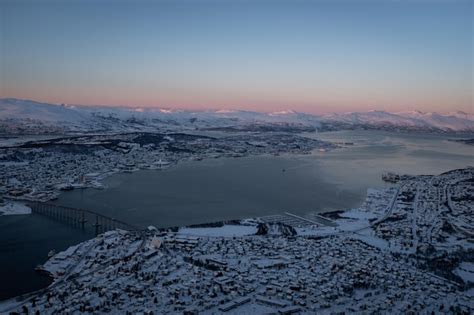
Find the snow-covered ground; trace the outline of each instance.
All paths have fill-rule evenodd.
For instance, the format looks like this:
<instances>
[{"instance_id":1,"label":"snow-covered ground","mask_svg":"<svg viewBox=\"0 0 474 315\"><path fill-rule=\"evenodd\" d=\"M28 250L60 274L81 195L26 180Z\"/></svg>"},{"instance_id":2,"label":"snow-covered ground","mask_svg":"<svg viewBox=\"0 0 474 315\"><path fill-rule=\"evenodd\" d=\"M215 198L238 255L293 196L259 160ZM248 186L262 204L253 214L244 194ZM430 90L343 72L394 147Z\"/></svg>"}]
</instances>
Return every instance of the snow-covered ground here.
<instances>
[{"instance_id":1,"label":"snow-covered ground","mask_svg":"<svg viewBox=\"0 0 474 315\"><path fill-rule=\"evenodd\" d=\"M395 188L380 190L369 190L366 200L360 207L341 214L323 226L310 219L289 213L241 221L241 225L236 224L217 227L181 228L177 233L150 228L145 231L112 230L55 255L46 262L43 268L53 276L56 281L44 292L19 300L13 299L0 304L0 312L22 311L46 313L152 313L249 314L253 312L315 314L354 313L420 314L445 313L473 314L474 310L474 293L471 288L474 265L471 239L474 168L466 168L445 173L438 176L404 176Z\"/></svg>"},{"instance_id":2,"label":"snow-covered ground","mask_svg":"<svg viewBox=\"0 0 474 315\"><path fill-rule=\"evenodd\" d=\"M28 207L23 204L14 202L8 202L4 205L0 207L0 216L5 215L20 215L31 214L31 208Z\"/></svg>"},{"instance_id":3,"label":"snow-covered ground","mask_svg":"<svg viewBox=\"0 0 474 315\"><path fill-rule=\"evenodd\" d=\"M474 263L472 262L463 262L453 271L458 275L466 282L474 283Z\"/></svg>"},{"instance_id":4,"label":"snow-covered ground","mask_svg":"<svg viewBox=\"0 0 474 315\"><path fill-rule=\"evenodd\" d=\"M200 236L215 237L230 237L250 235L256 234L257 230L256 226L240 225L225 225L221 227L197 228L180 228L177 234L184 235Z\"/></svg>"}]
</instances>

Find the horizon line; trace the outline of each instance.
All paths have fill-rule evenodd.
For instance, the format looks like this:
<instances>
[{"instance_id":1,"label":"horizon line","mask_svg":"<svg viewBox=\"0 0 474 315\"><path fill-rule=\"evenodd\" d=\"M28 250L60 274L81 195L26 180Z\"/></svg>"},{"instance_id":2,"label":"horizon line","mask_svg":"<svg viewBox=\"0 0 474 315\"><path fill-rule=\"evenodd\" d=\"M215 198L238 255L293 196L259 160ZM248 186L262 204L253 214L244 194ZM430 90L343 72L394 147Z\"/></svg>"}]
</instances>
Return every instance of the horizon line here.
<instances>
[{"instance_id":1,"label":"horizon line","mask_svg":"<svg viewBox=\"0 0 474 315\"><path fill-rule=\"evenodd\" d=\"M265 114L284 114L284 112L291 112L297 114L307 114L315 116L334 114L368 113L371 112L383 112L396 115L401 113L416 112L422 114L427 114L434 113L446 116L455 113L459 113L471 115L474 115L474 111L467 111L456 109L454 109L448 112L426 111L422 111L417 109L409 109L398 111L389 111L378 108L373 108L368 110L352 111L334 111L317 114L306 111L300 111L293 109L290 107L283 109L271 111L265 111L254 109L255 110L232 108L234 107L207 107L200 109L189 108L177 106L149 105L111 104L83 104L75 103L55 102L7 96L8 97L0 96L0 100L5 100L7 99L21 101L27 101L41 104L45 104L57 106L64 106L69 107L73 106L82 107L110 108L133 109L144 109L167 110L179 112L206 112L210 111L217 112L221 111L238 112L253 112Z\"/></svg>"}]
</instances>

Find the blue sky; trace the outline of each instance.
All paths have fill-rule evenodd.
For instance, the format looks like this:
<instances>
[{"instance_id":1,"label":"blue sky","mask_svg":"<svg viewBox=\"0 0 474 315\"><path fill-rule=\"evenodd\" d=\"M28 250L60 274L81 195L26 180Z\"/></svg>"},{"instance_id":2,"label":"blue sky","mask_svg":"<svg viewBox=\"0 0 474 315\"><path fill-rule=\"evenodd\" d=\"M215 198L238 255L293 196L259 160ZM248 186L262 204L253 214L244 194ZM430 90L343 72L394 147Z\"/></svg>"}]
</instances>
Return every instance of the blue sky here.
<instances>
[{"instance_id":1,"label":"blue sky","mask_svg":"<svg viewBox=\"0 0 474 315\"><path fill-rule=\"evenodd\" d=\"M473 111L472 77L473 69L473 1L225 1L92 1L0 0L1 20L0 55L1 61L1 96L24 98L61 103L152 106L190 108L234 108L267 111L289 109L317 113L379 109L394 111L415 109L445 112L456 110Z\"/></svg>"}]
</instances>

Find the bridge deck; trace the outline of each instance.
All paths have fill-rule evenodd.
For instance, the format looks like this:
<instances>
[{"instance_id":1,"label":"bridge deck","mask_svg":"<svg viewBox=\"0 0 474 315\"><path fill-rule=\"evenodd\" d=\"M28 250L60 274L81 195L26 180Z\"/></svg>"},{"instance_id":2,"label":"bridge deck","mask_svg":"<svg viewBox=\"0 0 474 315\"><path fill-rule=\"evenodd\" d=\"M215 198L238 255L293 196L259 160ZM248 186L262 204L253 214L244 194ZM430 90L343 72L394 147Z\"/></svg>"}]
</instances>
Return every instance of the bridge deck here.
<instances>
[{"instance_id":1,"label":"bridge deck","mask_svg":"<svg viewBox=\"0 0 474 315\"><path fill-rule=\"evenodd\" d=\"M88 223L95 228L97 234L118 228L126 230L141 230L141 228L128 223L122 220L117 219L89 210L62 206L50 203L32 202L28 202L27 204L32 210L35 213L53 218L69 224L81 226L84 228Z\"/></svg>"}]
</instances>

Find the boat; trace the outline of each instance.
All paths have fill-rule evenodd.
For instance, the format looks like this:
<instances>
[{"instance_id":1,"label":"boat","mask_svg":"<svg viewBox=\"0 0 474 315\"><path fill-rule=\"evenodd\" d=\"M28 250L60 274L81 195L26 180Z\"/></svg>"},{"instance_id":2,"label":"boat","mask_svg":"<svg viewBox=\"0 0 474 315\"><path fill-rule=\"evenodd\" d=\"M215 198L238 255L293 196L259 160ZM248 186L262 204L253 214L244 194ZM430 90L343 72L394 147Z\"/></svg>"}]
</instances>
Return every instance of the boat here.
<instances>
[{"instance_id":1,"label":"boat","mask_svg":"<svg viewBox=\"0 0 474 315\"><path fill-rule=\"evenodd\" d=\"M61 185L59 188L60 190L65 191L69 191L74 189L74 187L72 185L68 184L63 184L65 185Z\"/></svg>"},{"instance_id":2,"label":"boat","mask_svg":"<svg viewBox=\"0 0 474 315\"><path fill-rule=\"evenodd\" d=\"M165 168L169 166L170 166L171 163L167 161L162 161L160 158L160 160L154 163L159 169Z\"/></svg>"}]
</instances>

